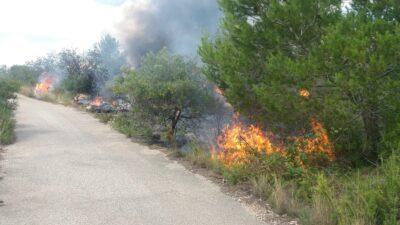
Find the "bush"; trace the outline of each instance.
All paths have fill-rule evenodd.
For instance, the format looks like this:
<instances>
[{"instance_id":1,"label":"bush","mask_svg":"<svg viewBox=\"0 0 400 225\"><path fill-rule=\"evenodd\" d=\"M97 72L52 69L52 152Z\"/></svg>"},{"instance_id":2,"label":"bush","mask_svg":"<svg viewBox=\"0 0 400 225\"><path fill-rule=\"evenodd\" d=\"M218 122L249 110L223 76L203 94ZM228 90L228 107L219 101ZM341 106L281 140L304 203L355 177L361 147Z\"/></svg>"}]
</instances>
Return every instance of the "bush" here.
<instances>
[{"instance_id":1,"label":"bush","mask_svg":"<svg viewBox=\"0 0 400 225\"><path fill-rule=\"evenodd\" d=\"M0 145L2 145L11 144L14 139L14 132L15 122L12 118L12 114L11 110L2 107L6 107L4 105L0 104Z\"/></svg>"},{"instance_id":2,"label":"bush","mask_svg":"<svg viewBox=\"0 0 400 225\"><path fill-rule=\"evenodd\" d=\"M14 100L16 97L14 94L14 92L18 91L18 86L13 82L8 80L0 79L0 145L10 144L14 139L14 132L15 122L13 118L13 109L15 109L15 105Z\"/></svg>"},{"instance_id":3,"label":"bush","mask_svg":"<svg viewBox=\"0 0 400 225\"><path fill-rule=\"evenodd\" d=\"M152 142L153 140L153 134L151 128L147 126L147 124L135 119L135 115L129 114L123 114L115 116L111 122L112 127L129 137L133 137L142 139L148 142Z\"/></svg>"},{"instance_id":4,"label":"bush","mask_svg":"<svg viewBox=\"0 0 400 225\"><path fill-rule=\"evenodd\" d=\"M347 13L341 13L341 1L333 0L311 0L306 2L299 0L288 1L283 4L279 1L268 1L261 3L257 1L239 1L221 0L220 5L225 15L221 27L222 33L214 39L204 38L199 51L205 66L205 74L223 90L229 102L243 115L253 119L259 124L275 131L284 136L310 129L308 122L314 117L325 124L331 140L335 140L336 151L347 161L354 163L362 160L367 163L371 161L378 162L380 155L386 150L382 144L385 134L393 135L399 119L400 102L399 81L400 21L397 15L398 5L397 1L353 1L353 8Z\"/></svg>"},{"instance_id":5,"label":"bush","mask_svg":"<svg viewBox=\"0 0 400 225\"><path fill-rule=\"evenodd\" d=\"M133 110L136 118L151 127L162 128L157 130L167 131L167 138L170 142L179 128L183 129L184 122L188 122L201 117L208 113L212 113L214 100L212 90L206 81L205 77L202 76L194 61L187 60L180 56L170 54L165 48L157 53L149 53L144 57L140 66L138 69L129 71L124 77L117 80L114 89L118 94L127 94L133 103Z\"/></svg>"}]
</instances>

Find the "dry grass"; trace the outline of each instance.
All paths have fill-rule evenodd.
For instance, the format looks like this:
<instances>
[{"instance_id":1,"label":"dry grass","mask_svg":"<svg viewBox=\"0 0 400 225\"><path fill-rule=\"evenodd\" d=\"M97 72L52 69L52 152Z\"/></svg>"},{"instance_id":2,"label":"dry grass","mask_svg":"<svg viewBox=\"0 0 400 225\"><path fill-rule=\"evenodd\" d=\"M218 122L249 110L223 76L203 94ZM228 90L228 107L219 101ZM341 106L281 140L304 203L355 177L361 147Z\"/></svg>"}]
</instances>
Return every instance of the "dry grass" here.
<instances>
[{"instance_id":1,"label":"dry grass","mask_svg":"<svg viewBox=\"0 0 400 225\"><path fill-rule=\"evenodd\" d=\"M95 116L98 120L99 119L100 122L108 124L106 123L109 123L114 118L114 114L110 113L99 113L95 114Z\"/></svg>"},{"instance_id":2,"label":"dry grass","mask_svg":"<svg viewBox=\"0 0 400 225\"><path fill-rule=\"evenodd\" d=\"M61 92L51 92L38 96L36 96L36 98L41 100L44 101L63 105L68 106L72 105L72 96L71 96L68 94Z\"/></svg>"},{"instance_id":3,"label":"dry grass","mask_svg":"<svg viewBox=\"0 0 400 225\"><path fill-rule=\"evenodd\" d=\"M29 86L22 86L19 91L19 93L25 96L29 97L34 98L35 96L34 92L33 87Z\"/></svg>"},{"instance_id":4,"label":"dry grass","mask_svg":"<svg viewBox=\"0 0 400 225\"><path fill-rule=\"evenodd\" d=\"M272 185L270 180L270 176L266 175L262 175L257 178L253 178L251 181L253 192L258 196L264 199L268 199L271 195L271 193L273 189L273 185Z\"/></svg>"},{"instance_id":5,"label":"dry grass","mask_svg":"<svg viewBox=\"0 0 400 225\"><path fill-rule=\"evenodd\" d=\"M211 158L210 153L204 151L198 148L195 148L192 152L188 153L185 158L193 165L198 166L202 168L212 168L212 162Z\"/></svg>"}]
</instances>

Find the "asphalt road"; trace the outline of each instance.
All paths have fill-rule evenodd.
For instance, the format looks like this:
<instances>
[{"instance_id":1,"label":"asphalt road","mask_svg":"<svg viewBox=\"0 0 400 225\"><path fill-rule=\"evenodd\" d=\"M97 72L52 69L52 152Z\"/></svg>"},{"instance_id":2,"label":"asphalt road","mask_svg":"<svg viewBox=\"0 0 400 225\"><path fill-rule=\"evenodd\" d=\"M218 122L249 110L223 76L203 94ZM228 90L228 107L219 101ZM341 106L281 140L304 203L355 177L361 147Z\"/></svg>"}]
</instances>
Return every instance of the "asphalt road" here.
<instances>
[{"instance_id":1,"label":"asphalt road","mask_svg":"<svg viewBox=\"0 0 400 225\"><path fill-rule=\"evenodd\" d=\"M238 202L221 192L219 187L201 176L193 174L177 163L166 158L163 153L135 143L98 121L90 115L75 109L43 102L19 96L19 107L16 113L17 125L16 132L18 138L14 145L8 146L1 164L4 177L0 182L0 199L5 203L0 208L0 225L56 225L71 224L94 225L98 224L111 225L135 224L174 225L217 225L221 224L232 225L250 225L261 224L252 213Z\"/></svg>"}]
</instances>

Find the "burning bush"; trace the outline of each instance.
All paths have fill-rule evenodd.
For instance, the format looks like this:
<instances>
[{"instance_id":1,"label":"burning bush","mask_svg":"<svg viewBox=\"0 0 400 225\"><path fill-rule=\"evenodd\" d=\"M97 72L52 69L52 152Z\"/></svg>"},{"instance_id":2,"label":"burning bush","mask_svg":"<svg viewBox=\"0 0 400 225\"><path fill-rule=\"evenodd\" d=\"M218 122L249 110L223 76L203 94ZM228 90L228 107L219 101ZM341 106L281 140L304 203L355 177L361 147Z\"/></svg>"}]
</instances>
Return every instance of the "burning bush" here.
<instances>
[{"instance_id":1,"label":"burning bush","mask_svg":"<svg viewBox=\"0 0 400 225\"><path fill-rule=\"evenodd\" d=\"M53 76L50 75L50 74L46 72L42 74L39 79L39 83L36 84L35 91L35 95L42 95L46 94L51 90L53 89L54 81L55 81Z\"/></svg>"},{"instance_id":2,"label":"burning bush","mask_svg":"<svg viewBox=\"0 0 400 225\"><path fill-rule=\"evenodd\" d=\"M283 157L291 158L296 165L307 167L308 166L317 166L334 160L335 156L333 150L333 146L322 124L314 119L311 122L312 132L308 135L303 135L299 137L288 138L295 149L293 152L280 141L275 139L273 133L267 133L258 127L253 125L247 126L238 120L240 116L236 115L231 124L225 127L222 133L218 138L217 142L218 148L213 150L215 157L225 166L229 168L236 166L241 166L252 163L256 160L261 160L274 154L277 154Z\"/></svg>"}]
</instances>

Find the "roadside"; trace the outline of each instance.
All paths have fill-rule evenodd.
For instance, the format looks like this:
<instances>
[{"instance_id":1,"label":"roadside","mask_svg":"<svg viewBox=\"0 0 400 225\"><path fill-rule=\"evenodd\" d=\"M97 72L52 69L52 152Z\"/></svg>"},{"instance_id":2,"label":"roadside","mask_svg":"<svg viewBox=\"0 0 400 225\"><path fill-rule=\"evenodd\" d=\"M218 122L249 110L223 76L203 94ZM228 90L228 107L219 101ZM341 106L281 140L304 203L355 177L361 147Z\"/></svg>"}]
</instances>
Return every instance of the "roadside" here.
<instances>
[{"instance_id":1,"label":"roadside","mask_svg":"<svg viewBox=\"0 0 400 225\"><path fill-rule=\"evenodd\" d=\"M2 218L1 224L128 224L261 224L250 210L221 192L219 187L201 176L194 175L176 162L169 160L162 152L135 143L101 123L87 114L72 108L46 103L20 96L19 101L20 106L16 115L18 123L16 129L18 141L9 147L2 162L7 175L0 185L0 198L5 201L0 213Z\"/></svg>"},{"instance_id":2,"label":"roadside","mask_svg":"<svg viewBox=\"0 0 400 225\"><path fill-rule=\"evenodd\" d=\"M152 150L160 151L168 158L184 166L190 172L206 179L219 186L221 191L242 205L249 212L259 220L268 224L285 225L291 225L298 224L297 220L285 214L281 215L274 212L271 206L262 198L255 195L250 182L246 182L234 185L225 179L221 173L203 165L204 162L194 161L190 159L190 155L186 155L181 152L167 146L153 143L149 143L149 139L136 136L132 136L122 131L111 124L112 120L118 114L103 113L90 110L85 106L75 104L72 100L68 100L68 96L53 95L52 93L48 93L45 98L40 98L40 100L55 104L60 104L69 107L71 107L94 116L100 122L106 124L112 128L127 136L132 142L147 146Z\"/></svg>"}]
</instances>

